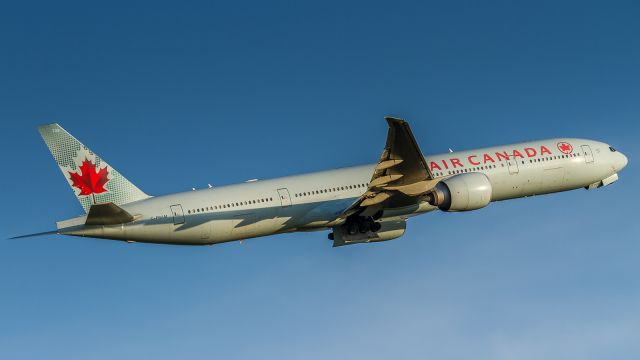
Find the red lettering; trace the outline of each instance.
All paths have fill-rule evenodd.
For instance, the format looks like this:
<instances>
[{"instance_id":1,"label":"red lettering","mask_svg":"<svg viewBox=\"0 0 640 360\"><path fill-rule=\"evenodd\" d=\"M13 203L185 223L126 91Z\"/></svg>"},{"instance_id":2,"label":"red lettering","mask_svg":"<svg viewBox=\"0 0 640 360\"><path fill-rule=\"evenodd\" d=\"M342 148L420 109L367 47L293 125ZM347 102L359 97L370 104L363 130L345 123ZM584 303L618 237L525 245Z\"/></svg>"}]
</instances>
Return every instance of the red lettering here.
<instances>
[{"instance_id":1,"label":"red lettering","mask_svg":"<svg viewBox=\"0 0 640 360\"><path fill-rule=\"evenodd\" d=\"M524 156L517 150L513 150L513 155L511 155L515 158L516 157L524 158Z\"/></svg>"},{"instance_id":2,"label":"red lettering","mask_svg":"<svg viewBox=\"0 0 640 360\"><path fill-rule=\"evenodd\" d=\"M532 157L536 156L537 153L535 149L531 148L525 148L524 150L528 157Z\"/></svg>"},{"instance_id":3,"label":"red lettering","mask_svg":"<svg viewBox=\"0 0 640 360\"><path fill-rule=\"evenodd\" d=\"M491 162L495 162L493 158L488 154L484 154L484 156L483 160L485 164L489 161Z\"/></svg>"},{"instance_id":4,"label":"red lettering","mask_svg":"<svg viewBox=\"0 0 640 360\"><path fill-rule=\"evenodd\" d=\"M540 149L541 155L548 154L552 154L550 150L546 147L543 144Z\"/></svg>"},{"instance_id":5,"label":"red lettering","mask_svg":"<svg viewBox=\"0 0 640 360\"><path fill-rule=\"evenodd\" d=\"M445 169L449 169L449 167L446 161L447 160L442 160L443 166L444 164Z\"/></svg>"},{"instance_id":6,"label":"red lettering","mask_svg":"<svg viewBox=\"0 0 640 360\"><path fill-rule=\"evenodd\" d=\"M458 158L452 158L450 160L454 168L458 167L456 166L464 167L464 166Z\"/></svg>"},{"instance_id":7,"label":"red lettering","mask_svg":"<svg viewBox=\"0 0 640 360\"><path fill-rule=\"evenodd\" d=\"M498 161L503 160L509 160L509 157L506 151L505 151L501 153L500 152L496 152L495 154L497 157Z\"/></svg>"},{"instance_id":8,"label":"red lettering","mask_svg":"<svg viewBox=\"0 0 640 360\"><path fill-rule=\"evenodd\" d=\"M430 170L433 171L434 169L441 170L442 170L440 166L435 162L431 161L430 164Z\"/></svg>"},{"instance_id":9,"label":"red lettering","mask_svg":"<svg viewBox=\"0 0 640 360\"><path fill-rule=\"evenodd\" d=\"M467 160L473 165L478 165L481 163L474 160L473 159L477 156L475 155L470 155L472 156L468 156Z\"/></svg>"}]
</instances>

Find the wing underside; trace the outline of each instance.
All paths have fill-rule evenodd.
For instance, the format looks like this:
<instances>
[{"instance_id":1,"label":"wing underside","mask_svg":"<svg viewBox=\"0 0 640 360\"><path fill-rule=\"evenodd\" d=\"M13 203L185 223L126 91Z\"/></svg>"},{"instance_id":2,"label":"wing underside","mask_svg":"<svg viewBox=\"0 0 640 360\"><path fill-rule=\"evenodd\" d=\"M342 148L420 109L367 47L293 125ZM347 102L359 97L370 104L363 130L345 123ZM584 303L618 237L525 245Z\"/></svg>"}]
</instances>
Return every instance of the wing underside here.
<instances>
[{"instance_id":1,"label":"wing underside","mask_svg":"<svg viewBox=\"0 0 640 360\"><path fill-rule=\"evenodd\" d=\"M329 239L334 240L333 247L361 243L365 243L390 240L400 237L404 234L406 227L406 217L389 217L384 215L387 210L419 205L436 185L439 180L434 180L425 160L408 123L401 119L393 117L386 117L389 128L385 147L375 168L368 186L367 191L346 209L337 220L340 225L334 227Z\"/></svg>"},{"instance_id":2,"label":"wing underside","mask_svg":"<svg viewBox=\"0 0 640 360\"><path fill-rule=\"evenodd\" d=\"M367 191L358 199L342 214L342 219L353 215L364 216L373 216L386 208L396 208L418 204L422 196L432 189L435 183L420 149L408 123L401 119L393 117L386 117L389 127L386 144L369 183Z\"/></svg>"}]
</instances>

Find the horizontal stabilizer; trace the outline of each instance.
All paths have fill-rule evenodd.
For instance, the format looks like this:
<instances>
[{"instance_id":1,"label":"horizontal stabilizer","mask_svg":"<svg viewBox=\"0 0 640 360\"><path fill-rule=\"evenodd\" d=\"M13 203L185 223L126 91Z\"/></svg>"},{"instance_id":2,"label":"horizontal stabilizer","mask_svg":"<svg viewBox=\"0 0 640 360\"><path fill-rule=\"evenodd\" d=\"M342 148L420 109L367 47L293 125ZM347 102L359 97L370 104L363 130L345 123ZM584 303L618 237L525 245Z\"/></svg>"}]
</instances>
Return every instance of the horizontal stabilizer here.
<instances>
[{"instance_id":1,"label":"horizontal stabilizer","mask_svg":"<svg viewBox=\"0 0 640 360\"><path fill-rule=\"evenodd\" d=\"M84 225L111 225L128 223L134 220L134 217L126 211L113 203L109 202L110 203L96 204L91 206Z\"/></svg>"},{"instance_id":2,"label":"horizontal stabilizer","mask_svg":"<svg viewBox=\"0 0 640 360\"><path fill-rule=\"evenodd\" d=\"M53 230L55 231L51 231L36 233L32 234L22 235L9 238L11 239L17 239L24 238L41 236L48 235L56 234L58 233L57 230Z\"/></svg>"}]
</instances>

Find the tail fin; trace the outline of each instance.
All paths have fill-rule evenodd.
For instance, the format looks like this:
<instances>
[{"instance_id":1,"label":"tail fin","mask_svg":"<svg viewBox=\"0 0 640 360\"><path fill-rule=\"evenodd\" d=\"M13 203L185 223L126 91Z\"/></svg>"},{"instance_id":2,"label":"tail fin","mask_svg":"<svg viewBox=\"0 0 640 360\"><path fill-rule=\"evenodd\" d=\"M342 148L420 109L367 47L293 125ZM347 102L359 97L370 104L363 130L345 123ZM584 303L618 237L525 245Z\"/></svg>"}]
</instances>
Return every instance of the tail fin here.
<instances>
[{"instance_id":1,"label":"tail fin","mask_svg":"<svg viewBox=\"0 0 640 360\"><path fill-rule=\"evenodd\" d=\"M91 150L81 143L57 124L40 125L38 129L68 183L71 187L87 214L92 204L111 202L120 205L144 199L149 197Z\"/></svg>"}]
</instances>

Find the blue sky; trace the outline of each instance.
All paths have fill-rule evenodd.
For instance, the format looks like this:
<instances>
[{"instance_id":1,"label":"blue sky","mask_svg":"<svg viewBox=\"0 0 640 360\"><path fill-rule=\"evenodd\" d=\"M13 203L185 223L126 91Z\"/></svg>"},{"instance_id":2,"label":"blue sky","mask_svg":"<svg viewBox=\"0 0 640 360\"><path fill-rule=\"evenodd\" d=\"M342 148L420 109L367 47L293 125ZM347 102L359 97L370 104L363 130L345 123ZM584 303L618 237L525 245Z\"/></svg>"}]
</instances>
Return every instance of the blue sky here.
<instances>
[{"instance_id":1,"label":"blue sky","mask_svg":"<svg viewBox=\"0 0 640 360\"><path fill-rule=\"evenodd\" d=\"M3 125L2 238L52 229L55 222L82 212L37 133L36 124L57 121L145 191L157 195L198 187L374 162L380 154L387 133L383 115L392 114L408 119L425 154L557 136L586 137L610 142L630 157L630 164L615 185L590 192L584 190L493 204L480 211L461 214L432 213L410 221L406 236L394 242L332 249L325 233L293 234L208 247L159 246L51 236L0 242L0 357L10 359L281 358L458 359L637 359L640 355L640 226L637 220L640 98L640 7L634 2L414 2L151 2L92 3L11 2L0 6L0 117Z\"/></svg>"}]
</instances>

